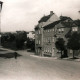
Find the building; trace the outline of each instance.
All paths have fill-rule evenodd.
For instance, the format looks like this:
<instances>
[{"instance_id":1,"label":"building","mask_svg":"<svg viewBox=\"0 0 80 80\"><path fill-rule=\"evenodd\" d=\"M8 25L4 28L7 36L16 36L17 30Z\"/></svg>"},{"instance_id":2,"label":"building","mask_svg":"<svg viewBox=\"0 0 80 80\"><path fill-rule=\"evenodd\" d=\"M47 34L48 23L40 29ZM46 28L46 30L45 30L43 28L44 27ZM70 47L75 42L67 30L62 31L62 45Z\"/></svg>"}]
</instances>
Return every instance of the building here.
<instances>
[{"instance_id":1,"label":"building","mask_svg":"<svg viewBox=\"0 0 80 80\"><path fill-rule=\"evenodd\" d=\"M65 41L65 45L66 45L68 40L67 40L69 35L71 35L69 34L75 31L78 31L78 27L70 17L62 16L61 15L59 19L54 13L51 17L50 15L50 19L48 14L48 19L47 17L45 18L46 17L41 18L41 21L40 19L39 23L35 28L35 50L37 55L39 55L44 56L42 55L49 56L59 56L58 52L60 52L60 51L56 49L55 44L55 43L58 39L59 38L63 38ZM68 51L66 47L65 51L67 54ZM52 11L49 13L52 14ZM50 21L52 22L49 22Z\"/></svg>"},{"instance_id":2,"label":"building","mask_svg":"<svg viewBox=\"0 0 80 80\"><path fill-rule=\"evenodd\" d=\"M44 55L55 56L59 56L58 52L60 51L56 49L55 44L55 43L58 39L59 38L63 38L65 42L65 46L66 45L68 40L66 39L69 39L65 37L69 35L67 34L71 34L69 33L79 30L77 29L78 27L74 24L72 19L67 17L62 17L66 19L62 19L54 22L48 25L43 27L43 53ZM67 49L65 49L65 52L67 52Z\"/></svg>"},{"instance_id":3,"label":"building","mask_svg":"<svg viewBox=\"0 0 80 80\"><path fill-rule=\"evenodd\" d=\"M38 22L38 24L35 28L35 51L37 55L43 55L43 27L54 22L58 20L60 20L56 15L56 14L52 12L54 11L50 11L50 14L46 16L43 16Z\"/></svg>"}]
</instances>

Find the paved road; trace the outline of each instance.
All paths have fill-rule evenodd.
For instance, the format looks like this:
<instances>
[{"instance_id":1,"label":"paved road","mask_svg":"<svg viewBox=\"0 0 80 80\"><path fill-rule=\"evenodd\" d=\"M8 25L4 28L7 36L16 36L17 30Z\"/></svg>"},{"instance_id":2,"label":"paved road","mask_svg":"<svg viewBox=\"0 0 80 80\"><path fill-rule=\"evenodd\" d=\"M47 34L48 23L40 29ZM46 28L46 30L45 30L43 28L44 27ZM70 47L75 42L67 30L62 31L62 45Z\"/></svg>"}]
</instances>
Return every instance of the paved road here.
<instances>
[{"instance_id":1,"label":"paved road","mask_svg":"<svg viewBox=\"0 0 80 80\"><path fill-rule=\"evenodd\" d=\"M80 62L69 61L63 60L57 60L50 58L44 58L32 56L34 54L29 52L23 51L19 51L17 52L23 56L18 57L18 59L10 58L12 59L6 59L0 58L0 80L80 80Z\"/></svg>"}]
</instances>

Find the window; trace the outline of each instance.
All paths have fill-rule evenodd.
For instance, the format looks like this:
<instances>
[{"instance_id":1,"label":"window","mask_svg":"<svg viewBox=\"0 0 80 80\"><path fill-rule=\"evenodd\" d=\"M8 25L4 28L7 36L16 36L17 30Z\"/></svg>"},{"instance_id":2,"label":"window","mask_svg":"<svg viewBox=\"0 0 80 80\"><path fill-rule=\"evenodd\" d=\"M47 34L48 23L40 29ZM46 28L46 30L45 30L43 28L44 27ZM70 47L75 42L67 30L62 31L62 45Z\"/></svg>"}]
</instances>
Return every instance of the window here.
<instances>
[{"instance_id":1,"label":"window","mask_svg":"<svg viewBox=\"0 0 80 80\"><path fill-rule=\"evenodd\" d=\"M47 39L46 37L46 41L47 43Z\"/></svg>"},{"instance_id":2,"label":"window","mask_svg":"<svg viewBox=\"0 0 80 80\"><path fill-rule=\"evenodd\" d=\"M64 30L64 28L59 28L58 30L59 32L63 32Z\"/></svg>"},{"instance_id":3,"label":"window","mask_svg":"<svg viewBox=\"0 0 80 80\"><path fill-rule=\"evenodd\" d=\"M61 28L62 33L64 30L64 28Z\"/></svg>"},{"instance_id":4,"label":"window","mask_svg":"<svg viewBox=\"0 0 80 80\"><path fill-rule=\"evenodd\" d=\"M49 33L49 30L48 31Z\"/></svg>"},{"instance_id":5,"label":"window","mask_svg":"<svg viewBox=\"0 0 80 80\"><path fill-rule=\"evenodd\" d=\"M54 42L54 38L53 36L52 42Z\"/></svg>"},{"instance_id":6,"label":"window","mask_svg":"<svg viewBox=\"0 0 80 80\"><path fill-rule=\"evenodd\" d=\"M46 48L44 48L44 52L46 52Z\"/></svg>"},{"instance_id":7,"label":"window","mask_svg":"<svg viewBox=\"0 0 80 80\"><path fill-rule=\"evenodd\" d=\"M47 42L49 42L49 36L47 39Z\"/></svg>"},{"instance_id":8,"label":"window","mask_svg":"<svg viewBox=\"0 0 80 80\"><path fill-rule=\"evenodd\" d=\"M54 29L53 30L54 32Z\"/></svg>"},{"instance_id":9,"label":"window","mask_svg":"<svg viewBox=\"0 0 80 80\"><path fill-rule=\"evenodd\" d=\"M38 45L38 40L36 42Z\"/></svg>"},{"instance_id":10,"label":"window","mask_svg":"<svg viewBox=\"0 0 80 80\"><path fill-rule=\"evenodd\" d=\"M39 50L38 48L38 52L39 54Z\"/></svg>"},{"instance_id":11,"label":"window","mask_svg":"<svg viewBox=\"0 0 80 80\"><path fill-rule=\"evenodd\" d=\"M59 30L60 33L61 31L61 29L57 29Z\"/></svg>"},{"instance_id":12,"label":"window","mask_svg":"<svg viewBox=\"0 0 80 80\"><path fill-rule=\"evenodd\" d=\"M39 39L39 43L40 45L40 41Z\"/></svg>"},{"instance_id":13,"label":"window","mask_svg":"<svg viewBox=\"0 0 80 80\"><path fill-rule=\"evenodd\" d=\"M47 49L46 47L46 51L47 53Z\"/></svg>"},{"instance_id":14,"label":"window","mask_svg":"<svg viewBox=\"0 0 80 80\"><path fill-rule=\"evenodd\" d=\"M50 54L52 52L50 47Z\"/></svg>"},{"instance_id":15,"label":"window","mask_svg":"<svg viewBox=\"0 0 80 80\"><path fill-rule=\"evenodd\" d=\"M50 37L48 37L48 42L50 39Z\"/></svg>"},{"instance_id":16,"label":"window","mask_svg":"<svg viewBox=\"0 0 80 80\"><path fill-rule=\"evenodd\" d=\"M49 49L48 47L48 51L49 53Z\"/></svg>"},{"instance_id":17,"label":"window","mask_svg":"<svg viewBox=\"0 0 80 80\"><path fill-rule=\"evenodd\" d=\"M49 40L51 43L51 36Z\"/></svg>"},{"instance_id":18,"label":"window","mask_svg":"<svg viewBox=\"0 0 80 80\"><path fill-rule=\"evenodd\" d=\"M40 35L40 31L39 29L39 33Z\"/></svg>"},{"instance_id":19,"label":"window","mask_svg":"<svg viewBox=\"0 0 80 80\"><path fill-rule=\"evenodd\" d=\"M50 41L52 42L52 36Z\"/></svg>"},{"instance_id":20,"label":"window","mask_svg":"<svg viewBox=\"0 0 80 80\"><path fill-rule=\"evenodd\" d=\"M36 31L36 34L38 34L38 31Z\"/></svg>"},{"instance_id":21,"label":"window","mask_svg":"<svg viewBox=\"0 0 80 80\"><path fill-rule=\"evenodd\" d=\"M72 27L72 31L78 31L78 27Z\"/></svg>"}]
</instances>

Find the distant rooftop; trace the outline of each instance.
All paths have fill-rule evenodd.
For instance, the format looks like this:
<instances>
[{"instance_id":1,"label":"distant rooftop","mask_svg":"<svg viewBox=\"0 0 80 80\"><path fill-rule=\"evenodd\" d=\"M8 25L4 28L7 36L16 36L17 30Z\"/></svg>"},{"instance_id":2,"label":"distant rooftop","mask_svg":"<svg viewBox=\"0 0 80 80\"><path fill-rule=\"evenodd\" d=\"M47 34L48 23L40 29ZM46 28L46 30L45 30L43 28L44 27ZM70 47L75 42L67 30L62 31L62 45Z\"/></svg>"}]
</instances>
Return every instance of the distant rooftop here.
<instances>
[{"instance_id":1,"label":"distant rooftop","mask_svg":"<svg viewBox=\"0 0 80 80\"><path fill-rule=\"evenodd\" d=\"M71 20L73 20L69 17L65 16L60 16L60 19L63 21L68 19Z\"/></svg>"}]
</instances>

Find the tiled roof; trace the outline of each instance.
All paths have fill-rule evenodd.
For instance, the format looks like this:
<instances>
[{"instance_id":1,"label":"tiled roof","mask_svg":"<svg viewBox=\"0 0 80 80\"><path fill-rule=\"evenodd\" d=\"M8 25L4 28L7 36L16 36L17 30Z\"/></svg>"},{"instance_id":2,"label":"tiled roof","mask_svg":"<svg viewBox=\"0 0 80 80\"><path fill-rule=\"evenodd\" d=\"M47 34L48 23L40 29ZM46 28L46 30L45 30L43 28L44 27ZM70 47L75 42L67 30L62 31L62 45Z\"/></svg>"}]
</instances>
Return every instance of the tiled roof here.
<instances>
[{"instance_id":1,"label":"tiled roof","mask_svg":"<svg viewBox=\"0 0 80 80\"><path fill-rule=\"evenodd\" d=\"M46 16L44 16L38 21L39 23L42 22L46 22L50 17L50 15Z\"/></svg>"},{"instance_id":2,"label":"tiled roof","mask_svg":"<svg viewBox=\"0 0 80 80\"><path fill-rule=\"evenodd\" d=\"M63 21L68 19L69 20L73 20L69 17L65 16L60 16L60 19Z\"/></svg>"},{"instance_id":3,"label":"tiled roof","mask_svg":"<svg viewBox=\"0 0 80 80\"><path fill-rule=\"evenodd\" d=\"M63 26L68 27L76 27L77 25L73 22L61 22Z\"/></svg>"},{"instance_id":4,"label":"tiled roof","mask_svg":"<svg viewBox=\"0 0 80 80\"><path fill-rule=\"evenodd\" d=\"M44 26L44 29L51 29L52 28L59 23L60 23L65 27L76 27L77 26L70 17L63 17L63 19L56 21L46 26ZM68 20L67 22L65 21Z\"/></svg>"},{"instance_id":5,"label":"tiled roof","mask_svg":"<svg viewBox=\"0 0 80 80\"><path fill-rule=\"evenodd\" d=\"M52 28L59 23L60 23L60 20L56 21L42 28L47 29L51 29Z\"/></svg>"}]
</instances>

